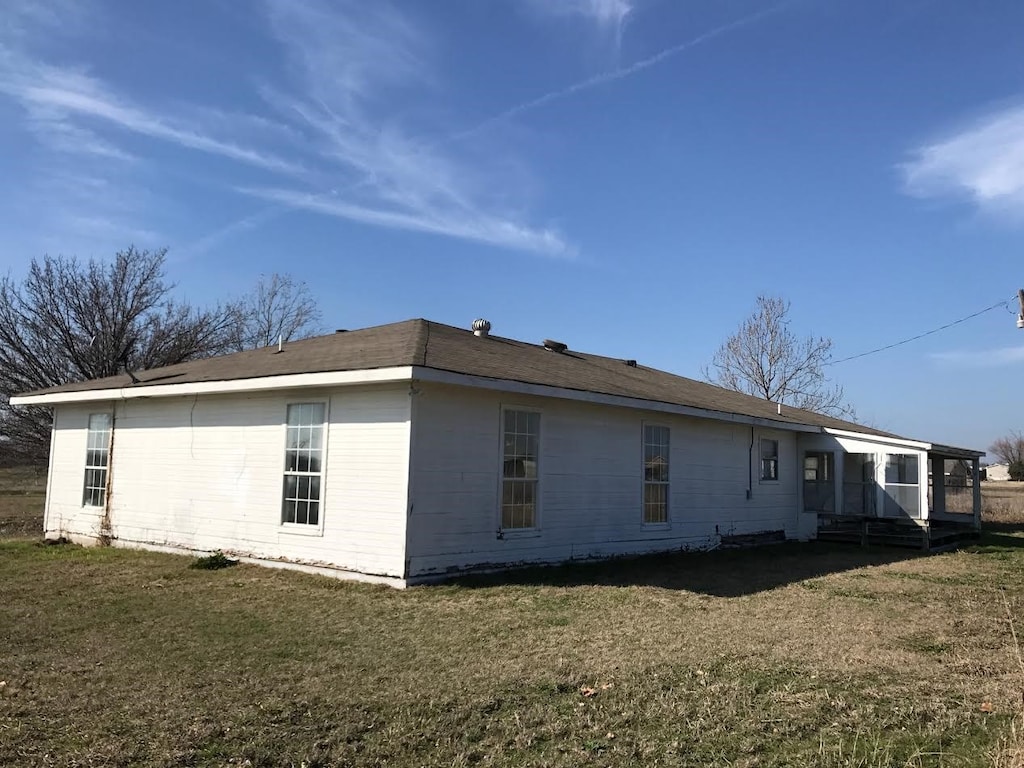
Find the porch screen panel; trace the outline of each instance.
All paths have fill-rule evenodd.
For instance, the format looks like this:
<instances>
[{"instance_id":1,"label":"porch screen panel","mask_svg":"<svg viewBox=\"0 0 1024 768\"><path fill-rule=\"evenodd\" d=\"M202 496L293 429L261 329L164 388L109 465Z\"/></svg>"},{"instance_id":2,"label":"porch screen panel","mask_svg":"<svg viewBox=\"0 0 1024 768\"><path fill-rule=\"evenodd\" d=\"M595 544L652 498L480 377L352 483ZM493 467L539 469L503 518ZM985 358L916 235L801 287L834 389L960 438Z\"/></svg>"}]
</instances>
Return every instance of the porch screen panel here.
<instances>
[{"instance_id":1,"label":"porch screen panel","mask_svg":"<svg viewBox=\"0 0 1024 768\"><path fill-rule=\"evenodd\" d=\"M919 459L917 455L907 454L891 454L886 458L885 479L885 502L884 515L888 517L907 517L916 518L920 517L920 486Z\"/></svg>"},{"instance_id":2,"label":"porch screen panel","mask_svg":"<svg viewBox=\"0 0 1024 768\"><path fill-rule=\"evenodd\" d=\"M809 452L804 455L804 485L803 489L804 511L832 513L835 507L834 456L831 452Z\"/></svg>"},{"instance_id":3,"label":"porch screen panel","mask_svg":"<svg viewBox=\"0 0 1024 768\"><path fill-rule=\"evenodd\" d=\"M876 516L877 486L875 480L875 463L873 454L847 453L844 457L843 503L842 514L870 516Z\"/></svg>"}]
</instances>

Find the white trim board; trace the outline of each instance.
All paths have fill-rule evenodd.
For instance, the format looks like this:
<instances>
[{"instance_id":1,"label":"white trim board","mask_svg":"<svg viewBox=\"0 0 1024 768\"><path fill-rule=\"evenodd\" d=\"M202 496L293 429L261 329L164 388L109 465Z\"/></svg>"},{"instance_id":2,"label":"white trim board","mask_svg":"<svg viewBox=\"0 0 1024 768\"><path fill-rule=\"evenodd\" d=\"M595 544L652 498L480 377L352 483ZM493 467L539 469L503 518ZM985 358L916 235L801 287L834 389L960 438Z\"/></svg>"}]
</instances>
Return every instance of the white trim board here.
<instances>
[{"instance_id":1,"label":"white trim board","mask_svg":"<svg viewBox=\"0 0 1024 768\"><path fill-rule=\"evenodd\" d=\"M203 394L219 394L332 386L345 386L374 383L383 383L407 381L411 379L413 368L409 366L387 368L293 374L243 379L156 385L128 386L116 388L17 396L10 398L10 404L15 406L32 405L56 405L70 403L89 402Z\"/></svg>"}]
</instances>

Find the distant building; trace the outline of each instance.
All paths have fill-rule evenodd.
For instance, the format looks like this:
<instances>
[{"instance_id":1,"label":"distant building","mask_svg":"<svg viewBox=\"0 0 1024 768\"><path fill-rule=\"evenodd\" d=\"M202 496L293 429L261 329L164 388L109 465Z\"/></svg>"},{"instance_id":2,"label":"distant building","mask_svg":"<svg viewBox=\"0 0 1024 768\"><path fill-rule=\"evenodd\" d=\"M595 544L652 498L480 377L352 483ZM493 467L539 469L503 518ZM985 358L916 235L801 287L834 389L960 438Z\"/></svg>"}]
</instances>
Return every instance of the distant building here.
<instances>
[{"instance_id":1,"label":"distant building","mask_svg":"<svg viewBox=\"0 0 1024 768\"><path fill-rule=\"evenodd\" d=\"M1009 465L1005 463L989 465L986 469L986 479L990 481L1007 481L1010 479L1009 474Z\"/></svg>"}]
</instances>

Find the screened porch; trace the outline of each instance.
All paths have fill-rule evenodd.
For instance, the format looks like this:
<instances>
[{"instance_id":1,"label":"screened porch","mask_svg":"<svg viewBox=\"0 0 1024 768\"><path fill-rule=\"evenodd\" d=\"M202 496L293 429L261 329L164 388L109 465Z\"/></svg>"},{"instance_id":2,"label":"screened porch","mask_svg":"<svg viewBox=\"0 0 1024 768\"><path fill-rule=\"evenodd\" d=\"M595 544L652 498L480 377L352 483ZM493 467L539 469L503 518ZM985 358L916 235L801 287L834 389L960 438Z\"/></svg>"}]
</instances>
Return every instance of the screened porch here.
<instances>
[{"instance_id":1,"label":"screened porch","mask_svg":"<svg viewBox=\"0 0 1024 768\"><path fill-rule=\"evenodd\" d=\"M929 549L953 546L962 539L976 535L980 528L981 499L978 478L980 453L949 447L904 441L900 444L836 437L829 441L817 437L804 440L801 456L802 486L801 502L804 515L816 515L817 538L872 543L899 544Z\"/></svg>"}]
</instances>

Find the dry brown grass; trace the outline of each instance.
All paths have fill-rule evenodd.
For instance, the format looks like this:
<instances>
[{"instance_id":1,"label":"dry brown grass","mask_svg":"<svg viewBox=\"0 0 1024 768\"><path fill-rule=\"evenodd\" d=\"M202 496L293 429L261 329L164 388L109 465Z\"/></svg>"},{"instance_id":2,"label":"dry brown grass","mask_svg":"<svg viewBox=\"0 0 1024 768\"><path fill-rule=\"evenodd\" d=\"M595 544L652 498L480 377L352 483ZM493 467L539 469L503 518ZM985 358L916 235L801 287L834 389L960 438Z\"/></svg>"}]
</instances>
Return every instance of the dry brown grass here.
<instances>
[{"instance_id":1,"label":"dry brown grass","mask_svg":"<svg viewBox=\"0 0 1024 768\"><path fill-rule=\"evenodd\" d=\"M43 511L45 498L46 470L16 468L14 469L0 469L0 536L41 536L43 529Z\"/></svg>"},{"instance_id":2,"label":"dry brown grass","mask_svg":"<svg viewBox=\"0 0 1024 768\"><path fill-rule=\"evenodd\" d=\"M0 764L123 765L269 765L694 765L751 766L986 765L1019 707L1021 688L1014 646L999 595L1007 589L1015 616L1024 604L1024 540L1002 534L969 551L930 557L899 551L802 545L530 571L511 576L400 592L245 566L218 571L191 571L185 558L120 550L0 542L0 642L5 690L0 696Z\"/></svg>"},{"instance_id":3,"label":"dry brown grass","mask_svg":"<svg viewBox=\"0 0 1024 768\"><path fill-rule=\"evenodd\" d=\"M983 507L983 522L994 524L1001 527L1008 526L1024 526L1024 483L1005 481L989 481L982 484Z\"/></svg>"},{"instance_id":4,"label":"dry brown grass","mask_svg":"<svg viewBox=\"0 0 1024 768\"><path fill-rule=\"evenodd\" d=\"M1019 716L1024 685L1013 630L1024 616L1024 535L1005 527L963 551L924 558L914 551L791 544L757 550L662 556L633 561L535 570L401 592L246 566L216 571L190 570L188 558L120 550L37 545L29 539L0 542L0 765L467 765L968 766L1022 767L1024 723Z\"/></svg>"}]
</instances>

